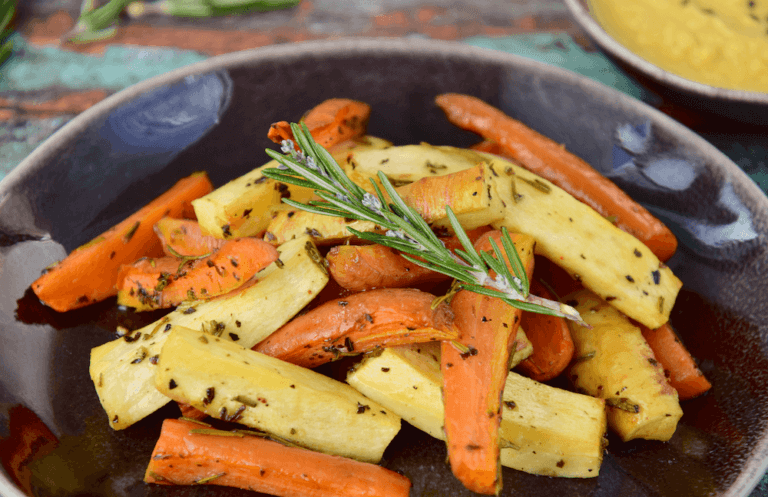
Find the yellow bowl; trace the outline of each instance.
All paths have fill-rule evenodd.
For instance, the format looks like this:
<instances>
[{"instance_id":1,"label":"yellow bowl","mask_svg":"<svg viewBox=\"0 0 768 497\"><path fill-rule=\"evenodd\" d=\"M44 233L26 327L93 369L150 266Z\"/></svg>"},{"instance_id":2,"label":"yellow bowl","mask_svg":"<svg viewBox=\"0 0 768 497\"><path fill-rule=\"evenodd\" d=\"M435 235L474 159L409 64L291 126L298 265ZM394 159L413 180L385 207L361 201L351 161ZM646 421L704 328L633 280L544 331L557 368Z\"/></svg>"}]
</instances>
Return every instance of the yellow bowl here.
<instances>
[{"instance_id":1,"label":"yellow bowl","mask_svg":"<svg viewBox=\"0 0 768 497\"><path fill-rule=\"evenodd\" d=\"M651 89L672 102L691 109L748 123L764 125L768 124L768 93L722 88L691 80L664 69L635 53L609 34L596 18L593 10L586 0L564 0L575 21L591 38L598 47L621 67Z\"/></svg>"}]
</instances>

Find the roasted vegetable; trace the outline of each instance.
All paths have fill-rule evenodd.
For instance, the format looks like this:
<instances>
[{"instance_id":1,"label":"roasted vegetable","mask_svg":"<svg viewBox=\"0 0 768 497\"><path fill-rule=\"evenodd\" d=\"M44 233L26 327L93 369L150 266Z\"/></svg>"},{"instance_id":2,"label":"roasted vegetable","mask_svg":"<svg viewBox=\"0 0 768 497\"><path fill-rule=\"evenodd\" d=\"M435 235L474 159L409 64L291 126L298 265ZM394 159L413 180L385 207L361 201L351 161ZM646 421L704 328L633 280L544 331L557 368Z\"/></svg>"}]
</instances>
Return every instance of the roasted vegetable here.
<instances>
[{"instance_id":1,"label":"roasted vegetable","mask_svg":"<svg viewBox=\"0 0 768 497\"><path fill-rule=\"evenodd\" d=\"M227 295L206 302L194 303L178 308L163 319L91 350L90 374L101 403L107 414L112 428L123 429L142 419L167 403L169 399L155 390L153 377L156 367L157 357L170 329L175 325L201 330L236 342L246 347L251 347L283 325L315 297L329 280L322 259L309 237L305 236L277 248L281 258L262 271L258 283L232 295Z\"/></svg>"},{"instance_id":2,"label":"roasted vegetable","mask_svg":"<svg viewBox=\"0 0 768 497\"><path fill-rule=\"evenodd\" d=\"M154 230L163 245L163 251L166 256L187 257L205 256L221 248L225 241L219 238L203 235L199 223L193 220L164 217L155 224Z\"/></svg>"},{"instance_id":3,"label":"roasted vegetable","mask_svg":"<svg viewBox=\"0 0 768 497\"><path fill-rule=\"evenodd\" d=\"M502 398L500 433L500 458L502 465L530 473L551 476L588 478L598 476L603 455L606 418L604 400L551 387L510 372L507 376ZM407 422L438 439L444 439L443 425L444 409L442 401L439 344L426 343L385 349L381 354L368 356L347 377L348 383L370 398L400 415Z\"/></svg>"},{"instance_id":4,"label":"roasted vegetable","mask_svg":"<svg viewBox=\"0 0 768 497\"><path fill-rule=\"evenodd\" d=\"M432 305L436 297L431 294L413 289L380 289L354 294L327 302L296 318L272 334L252 349L303 367L313 368L346 355L357 354L383 347L410 343L457 339L458 331L454 325L453 313L447 304Z\"/></svg>"},{"instance_id":5,"label":"roasted vegetable","mask_svg":"<svg viewBox=\"0 0 768 497\"><path fill-rule=\"evenodd\" d=\"M241 238L227 241L220 248L204 257L183 258L169 257L139 261L132 265L121 268L118 283L118 303L141 311L179 306L183 301L205 300L227 293L241 287L259 272L278 258L278 252L272 245L257 238Z\"/></svg>"},{"instance_id":6,"label":"roasted vegetable","mask_svg":"<svg viewBox=\"0 0 768 497\"><path fill-rule=\"evenodd\" d=\"M488 104L474 97L452 93L438 95L436 102L451 122L462 128L472 131L500 145L505 155L517 161L528 170L558 186L605 217L615 217L617 226L641 241L662 261L668 260L676 250L677 240L668 228L609 180L580 158L569 152L560 144L540 134Z\"/></svg>"},{"instance_id":7,"label":"roasted vegetable","mask_svg":"<svg viewBox=\"0 0 768 497\"><path fill-rule=\"evenodd\" d=\"M366 130L371 110L369 104L344 98L333 98L325 101L313 108L303 117L302 122L306 125L315 141L326 149L330 149L341 143L364 135ZM294 138L288 122L282 121L271 125L268 136L274 143L280 143L284 140L293 140Z\"/></svg>"},{"instance_id":8,"label":"roasted vegetable","mask_svg":"<svg viewBox=\"0 0 768 497\"><path fill-rule=\"evenodd\" d=\"M408 478L380 466L285 445L262 437L260 433L245 430L237 431L221 431L202 427L198 424L180 420L166 419L145 474L145 482L166 485L218 485L240 488L280 496L349 497L408 497L410 485Z\"/></svg>"},{"instance_id":9,"label":"roasted vegetable","mask_svg":"<svg viewBox=\"0 0 768 497\"><path fill-rule=\"evenodd\" d=\"M498 227L505 226L511 231L528 234L537 239L536 251L566 270L577 280L631 318L655 329L666 322L682 283L648 248L631 235L620 230L588 206L580 202L553 184L506 160L488 156L492 166L500 175L494 177L498 192L506 202L504 220L493 224Z\"/></svg>"},{"instance_id":10,"label":"roasted vegetable","mask_svg":"<svg viewBox=\"0 0 768 497\"><path fill-rule=\"evenodd\" d=\"M702 372L673 329L668 323L659 328L654 330L641 326L642 333L653 352L655 357L661 365L670 384L677 391L680 400L687 400L701 395L710 389L711 385Z\"/></svg>"},{"instance_id":11,"label":"roasted vegetable","mask_svg":"<svg viewBox=\"0 0 768 497\"><path fill-rule=\"evenodd\" d=\"M518 365L518 370L536 381L548 381L560 375L568 365L573 357L574 347L569 328L564 318L528 312L524 312L521 319L522 326L527 330L526 334L532 345L532 354ZM538 280L532 278L530 288L532 294L549 299L556 299Z\"/></svg>"},{"instance_id":12,"label":"roasted vegetable","mask_svg":"<svg viewBox=\"0 0 768 497\"><path fill-rule=\"evenodd\" d=\"M364 291L376 288L400 288L444 281L448 281L450 277L418 265L402 257L396 250L377 244L369 245L341 245L331 248L326 257L329 271L334 280L345 289L353 291ZM485 226L467 232L468 239L473 242L481 235L492 228ZM461 247L459 240L455 237L440 238L448 249L453 250Z\"/></svg>"},{"instance_id":13,"label":"roasted vegetable","mask_svg":"<svg viewBox=\"0 0 768 497\"><path fill-rule=\"evenodd\" d=\"M509 305L500 299L461 289L450 301L459 335L456 340L462 347L460 351L452 342L444 341L442 347L443 398L445 409L444 427L448 450L448 458L454 475L471 491L487 494L498 494L501 489L499 453L499 425L501 421L501 394L509 367L510 358L517 347L516 338L522 311ZM530 236L513 234L511 238L518 253L523 267L530 277L533 271L534 256L533 252L534 240ZM493 231L482 235L473 246L478 251L493 251L492 242L501 247L501 232ZM510 261L501 261L509 266Z\"/></svg>"},{"instance_id":14,"label":"roasted vegetable","mask_svg":"<svg viewBox=\"0 0 768 497\"><path fill-rule=\"evenodd\" d=\"M577 390L605 400L608 407L608 426L625 441L638 438L667 441L671 438L682 415L677 393L666 380L662 366L657 361L652 351L643 337L641 330L617 310L588 290L583 290L565 297L579 312L592 329L569 323L575 346L574 358L567 373Z\"/></svg>"},{"instance_id":15,"label":"roasted vegetable","mask_svg":"<svg viewBox=\"0 0 768 497\"><path fill-rule=\"evenodd\" d=\"M446 206L450 206L463 227L468 230L484 226L503 218L502 202L496 194L494 184L491 180L493 173L483 162L473 168L456 172L450 175L426 178L397 188L398 193L406 204L412 207L430 224L436 227L448 228L450 224L447 217ZM281 209L274 212L264 237L269 242L279 244L305 233L309 233L317 244L330 245L345 241L353 237L346 227L362 231L373 231L377 229L373 222L337 217L332 217L296 209Z\"/></svg>"},{"instance_id":16,"label":"roasted vegetable","mask_svg":"<svg viewBox=\"0 0 768 497\"><path fill-rule=\"evenodd\" d=\"M115 295L117 291L115 286L121 265L132 263L141 257L159 257L163 255L162 247L153 230L154 225L164 216L181 216L191 201L211 191L212 186L205 173L196 173L180 181L165 193L123 221L93 240L74 250L62 261L46 269L43 275L32 283L32 289L42 302L60 312L79 308Z\"/></svg>"},{"instance_id":17,"label":"roasted vegetable","mask_svg":"<svg viewBox=\"0 0 768 497\"><path fill-rule=\"evenodd\" d=\"M154 377L156 389L175 400L187 403L211 416L228 421L234 421L269 433L304 447L326 453L348 457L367 462L378 462L388 444L400 429L400 418L359 393L349 386L328 377L245 348L231 341L182 327L174 327L163 345Z\"/></svg>"}]
</instances>

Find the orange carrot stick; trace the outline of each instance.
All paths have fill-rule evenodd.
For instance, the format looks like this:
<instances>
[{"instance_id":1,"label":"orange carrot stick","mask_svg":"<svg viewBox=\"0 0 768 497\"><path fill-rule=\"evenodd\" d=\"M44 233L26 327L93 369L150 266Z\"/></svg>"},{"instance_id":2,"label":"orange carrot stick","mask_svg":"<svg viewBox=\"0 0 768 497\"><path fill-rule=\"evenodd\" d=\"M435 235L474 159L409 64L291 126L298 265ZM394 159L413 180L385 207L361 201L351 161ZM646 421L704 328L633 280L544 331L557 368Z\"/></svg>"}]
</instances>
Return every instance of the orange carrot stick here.
<instances>
[{"instance_id":1,"label":"orange carrot stick","mask_svg":"<svg viewBox=\"0 0 768 497\"><path fill-rule=\"evenodd\" d=\"M481 152L493 154L501 156L506 156L505 151L501 145L496 142L489 140L484 140L468 148Z\"/></svg>"},{"instance_id":2,"label":"orange carrot stick","mask_svg":"<svg viewBox=\"0 0 768 497\"><path fill-rule=\"evenodd\" d=\"M15 404L7 412L7 433L0 441L0 462L10 478L28 495L33 495L33 473L31 469L38 462L55 450L59 445L59 440L54 434L32 410L20 404Z\"/></svg>"},{"instance_id":3,"label":"orange carrot stick","mask_svg":"<svg viewBox=\"0 0 768 497\"><path fill-rule=\"evenodd\" d=\"M118 283L118 304L135 307L138 311L171 307L188 300L208 299L231 291L240 287L259 271L277 259L279 252L270 244L257 238L241 238L227 241L220 249L209 256L200 258L188 263L173 257L139 261L121 271L121 279ZM167 270L175 265L173 273Z\"/></svg>"},{"instance_id":4,"label":"orange carrot stick","mask_svg":"<svg viewBox=\"0 0 768 497\"><path fill-rule=\"evenodd\" d=\"M486 494L498 494L501 489L498 430L501 420L501 395L507 375L510 355L515 347L515 340L522 312L499 299L461 290L453 298L451 303L459 333L458 341L466 349L462 352L449 342L442 342L441 370L443 374L443 396L445 408L444 424L450 464L454 475L471 491ZM525 235L511 234L528 275L533 271L533 239ZM475 244L477 250L492 250L488 239L492 237L501 249L500 232L494 231L481 236Z\"/></svg>"},{"instance_id":5,"label":"orange carrot stick","mask_svg":"<svg viewBox=\"0 0 768 497\"><path fill-rule=\"evenodd\" d=\"M662 366L668 377L669 384L677 390L680 400L687 400L703 394L711 388L711 384L697 366L693 358L687 350L671 326L668 323L657 329L653 330L641 325L642 333L652 350L656 359Z\"/></svg>"},{"instance_id":6,"label":"orange carrot stick","mask_svg":"<svg viewBox=\"0 0 768 497\"><path fill-rule=\"evenodd\" d=\"M550 289L554 292L555 297L558 298L583 289L583 285L579 281L575 279L565 270L545 257L540 255L535 255L536 278L545 284Z\"/></svg>"},{"instance_id":7,"label":"orange carrot stick","mask_svg":"<svg viewBox=\"0 0 768 497\"><path fill-rule=\"evenodd\" d=\"M158 257L163 254L161 244L153 232L153 226L164 216L178 217L185 209L185 204L212 191L212 186L205 173L196 173L181 180L168 191L143 208L90 242L74 250L62 261L46 270L42 276L32 283L32 289L42 302L59 312L75 309L107 298L117 293L115 286L121 265L131 263L142 257Z\"/></svg>"},{"instance_id":8,"label":"orange carrot stick","mask_svg":"<svg viewBox=\"0 0 768 497\"><path fill-rule=\"evenodd\" d=\"M156 258L142 258L133 263L121 266L117 279L116 286L118 290L118 304L138 308L149 307L153 301L158 300L163 288L175 277L182 263L181 259L171 256Z\"/></svg>"},{"instance_id":9,"label":"orange carrot stick","mask_svg":"<svg viewBox=\"0 0 768 497\"><path fill-rule=\"evenodd\" d=\"M522 166L555 184L606 217L615 217L617 226L640 240L662 261L668 260L676 250L677 240L670 230L643 207L633 200L613 183L581 159L567 151L558 143L538 133L477 98L466 95L449 93L440 95L436 98L436 103L446 114L449 121L464 129L472 131L502 147L504 154L519 162Z\"/></svg>"},{"instance_id":10,"label":"orange carrot stick","mask_svg":"<svg viewBox=\"0 0 768 497\"><path fill-rule=\"evenodd\" d=\"M370 245L341 245L332 248L327 255L328 267L330 273L334 280L343 288L357 292L369 290L375 288L396 288L411 287L425 283L447 281L449 277L413 263L400 256L399 251L377 244ZM462 247L457 237L448 237L441 239L450 251ZM490 230L488 226L466 232L469 239L474 242L479 236Z\"/></svg>"},{"instance_id":11,"label":"orange carrot stick","mask_svg":"<svg viewBox=\"0 0 768 497\"><path fill-rule=\"evenodd\" d=\"M453 313L445 303L431 309L435 296L415 289L380 289L355 294L330 301L291 321L255 346L253 350L305 367L312 368L334 360L343 355L362 353L380 347L441 340L451 340L458 335L453 323Z\"/></svg>"},{"instance_id":12,"label":"orange carrot stick","mask_svg":"<svg viewBox=\"0 0 768 497\"><path fill-rule=\"evenodd\" d=\"M326 257L329 272L334 280L342 287L351 291L360 292L377 288L397 288L410 287L424 283L447 281L449 277L413 263L402 257L398 251L378 244L364 246L354 245L339 245L331 248Z\"/></svg>"},{"instance_id":13,"label":"orange carrot stick","mask_svg":"<svg viewBox=\"0 0 768 497\"><path fill-rule=\"evenodd\" d=\"M241 488L283 497L408 497L411 484L408 478L380 466L294 447L287 447L271 440L249 435L231 436L238 432L219 432L204 428L196 423L166 418L145 474L144 482L165 485L216 485Z\"/></svg>"},{"instance_id":14,"label":"orange carrot stick","mask_svg":"<svg viewBox=\"0 0 768 497\"><path fill-rule=\"evenodd\" d=\"M317 143L326 148L330 148L339 143L365 134L371 110L369 105L362 102L340 98L334 98L323 102L308 112L302 120ZM284 139L293 140L293 135L288 122L282 121L271 125L268 135L269 139L276 143L281 143Z\"/></svg>"},{"instance_id":15,"label":"orange carrot stick","mask_svg":"<svg viewBox=\"0 0 768 497\"><path fill-rule=\"evenodd\" d=\"M196 220L178 219L168 217L164 217L155 225L154 230L162 244L164 253L169 256L200 256L211 253L219 249L225 242L225 240L209 236L203 235L200 227Z\"/></svg>"},{"instance_id":16,"label":"orange carrot stick","mask_svg":"<svg viewBox=\"0 0 768 497\"><path fill-rule=\"evenodd\" d=\"M567 367L573 357L574 345L568 326L564 318L528 312L523 312L522 317L522 325L526 335L533 345L533 354L518 365L519 369L532 379L542 382L555 378ZM531 293L538 296L552 300L556 298L537 280L533 279L530 286Z\"/></svg>"},{"instance_id":17,"label":"orange carrot stick","mask_svg":"<svg viewBox=\"0 0 768 497\"><path fill-rule=\"evenodd\" d=\"M179 408L183 417L190 419L198 420L202 420L208 417L208 415L189 404L181 402L176 402Z\"/></svg>"}]
</instances>

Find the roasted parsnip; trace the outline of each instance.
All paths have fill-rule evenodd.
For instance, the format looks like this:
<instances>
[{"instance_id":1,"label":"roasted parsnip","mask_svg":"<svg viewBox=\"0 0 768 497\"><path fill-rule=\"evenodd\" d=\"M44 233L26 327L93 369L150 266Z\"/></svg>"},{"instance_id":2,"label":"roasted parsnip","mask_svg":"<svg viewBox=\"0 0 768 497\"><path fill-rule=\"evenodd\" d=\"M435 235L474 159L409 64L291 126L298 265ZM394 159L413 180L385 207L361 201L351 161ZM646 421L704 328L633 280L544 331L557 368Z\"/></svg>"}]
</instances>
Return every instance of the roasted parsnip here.
<instances>
[{"instance_id":1,"label":"roasted parsnip","mask_svg":"<svg viewBox=\"0 0 768 497\"><path fill-rule=\"evenodd\" d=\"M568 370L568 375L577 389L595 397L606 399L609 427L625 441L638 438L667 441L671 438L683 413L678 401L678 393L667 383L662 366L657 362L640 329L632 324L629 319L592 292L585 290L567 296L566 300L576 308L592 329L569 323L575 347L574 358Z\"/></svg>"},{"instance_id":2,"label":"roasted parsnip","mask_svg":"<svg viewBox=\"0 0 768 497\"><path fill-rule=\"evenodd\" d=\"M503 218L503 202L496 193L494 183L491 179L493 172L482 162L472 168L437 177L427 177L415 182L397 188L398 193L406 204L413 207L431 226L450 228L445 206L450 206L464 229L472 229L490 224ZM378 228L373 222L337 217L331 217L291 208L281 208L273 212L264 236L266 241L276 244L282 243L303 234L310 234L318 245L337 244L353 237L346 227L362 231L372 231Z\"/></svg>"},{"instance_id":3,"label":"roasted parsnip","mask_svg":"<svg viewBox=\"0 0 768 497\"><path fill-rule=\"evenodd\" d=\"M271 161L233 180L193 202L195 213L203 233L220 238L229 238L249 236L259 236L263 233L270 221L273 207L280 205L281 198L285 197L304 202L313 197L313 190L306 188L281 183L264 177L262 173L264 169L277 166L277 161ZM354 140L350 140L338 145L332 152L337 161L345 161L348 153L357 150L382 148L391 145L387 140L367 136Z\"/></svg>"},{"instance_id":4,"label":"roasted parsnip","mask_svg":"<svg viewBox=\"0 0 768 497\"><path fill-rule=\"evenodd\" d=\"M177 325L204 331L234 341L246 347L251 347L284 324L319 293L328 281L322 258L309 237L305 235L279 247L280 259L260 272L258 283L238 293L203 302L186 303L160 320L125 336L92 349L90 367L90 375L100 399L114 429L124 429L168 403L169 399L154 388L153 378L157 357L171 327Z\"/></svg>"},{"instance_id":5,"label":"roasted parsnip","mask_svg":"<svg viewBox=\"0 0 768 497\"><path fill-rule=\"evenodd\" d=\"M680 280L644 245L634 237L620 230L592 209L549 182L513 163L491 154L445 146L438 147L422 144L376 150L363 150L351 154L351 161L359 173L372 174L379 169L393 180L405 183L416 181L422 178L454 173L473 167L480 161L486 161L505 213L504 219L493 223L494 227L506 226L510 231L532 235L537 241L536 251L565 269L586 287L591 289L630 317L655 330L667 321L681 284Z\"/></svg>"},{"instance_id":6,"label":"roasted parsnip","mask_svg":"<svg viewBox=\"0 0 768 497\"><path fill-rule=\"evenodd\" d=\"M491 165L498 174L494 179L499 193L505 201L505 220L494 223L494 227L506 226L510 231L529 234L537 240L536 251L566 270L577 280L628 316L654 329L666 323L682 283L648 248L631 235L619 229L592 209L549 182L508 161L488 155Z\"/></svg>"},{"instance_id":7,"label":"roasted parsnip","mask_svg":"<svg viewBox=\"0 0 768 497\"><path fill-rule=\"evenodd\" d=\"M603 400L551 387L510 372L507 377L502 399L502 419L500 427L501 448L500 457L502 465L534 474L567 477L597 477L602 459L606 426L606 416ZM444 410L441 391L440 344L426 343L384 349L380 354L367 356L347 377L348 383L370 398L390 409L412 425L441 440L445 438L443 430Z\"/></svg>"},{"instance_id":8,"label":"roasted parsnip","mask_svg":"<svg viewBox=\"0 0 768 497\"><path fill-rule=\"evenodd\" d=\"M348 457L367 462L378 462L388 444L400 429L400 417L361 394L350 386L315 372L245 348L228 340L182 327L173 327L162 348L155 372L154 383L158 391L177 401L186 403L216 418L240 423L277 436L304 447L326 453Z\"/></svg>"}]
</instances>

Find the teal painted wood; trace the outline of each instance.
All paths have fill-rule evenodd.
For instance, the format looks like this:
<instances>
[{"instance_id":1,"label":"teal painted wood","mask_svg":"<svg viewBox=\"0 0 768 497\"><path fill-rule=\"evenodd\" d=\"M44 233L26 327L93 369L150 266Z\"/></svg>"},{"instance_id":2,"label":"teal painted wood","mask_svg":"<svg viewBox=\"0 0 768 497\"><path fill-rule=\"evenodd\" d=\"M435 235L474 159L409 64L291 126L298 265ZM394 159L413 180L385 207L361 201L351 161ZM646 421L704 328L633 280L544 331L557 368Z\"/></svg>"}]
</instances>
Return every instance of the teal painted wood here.
<instances>
[{"instance_id":1,"label":"teal painted wood","mask_svg":"<svg viewBox=\"0 0 768 497\"><path fill-rule=\"evenodd\" d=\"M204 60L205 56L195 52L162 47L147 47L112 45L107 47L103 54L97 55L86 54L63 50L55 46L34 47L26 43L21 35L15 35L14 40L14 54L2 67L0 74L0 93L38 91L56 88L79 90L98 88L117 91L149 78L192 63Z\"/></svg>"},{"instance_id":2,"label":"teal painted wood","mask_svg":"<svg viewBox=\"0 0 768 497\"><path fill-rule=\"evenodd\" d=\"M108 46L102 55L92 55L63 50L54 46L36 47L30 45L19 35L14 35L14 54L0 69L0 96L9 97L22 93L26 94L38 92L42 94L76 90L103 89L109 92L116 92L141 81L183 66L204 60L206 56L192 51L161 47L122 46L118 45ZM0 122L0 180L48 137L75 116L61 116L47 119L26 119L20 122Z\"/></svg>"}]
</instances>

